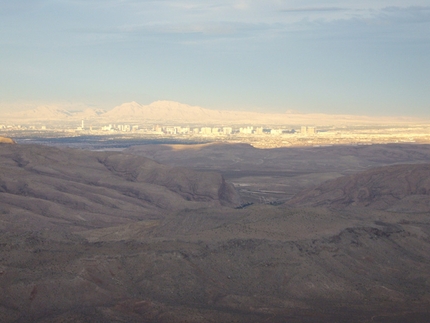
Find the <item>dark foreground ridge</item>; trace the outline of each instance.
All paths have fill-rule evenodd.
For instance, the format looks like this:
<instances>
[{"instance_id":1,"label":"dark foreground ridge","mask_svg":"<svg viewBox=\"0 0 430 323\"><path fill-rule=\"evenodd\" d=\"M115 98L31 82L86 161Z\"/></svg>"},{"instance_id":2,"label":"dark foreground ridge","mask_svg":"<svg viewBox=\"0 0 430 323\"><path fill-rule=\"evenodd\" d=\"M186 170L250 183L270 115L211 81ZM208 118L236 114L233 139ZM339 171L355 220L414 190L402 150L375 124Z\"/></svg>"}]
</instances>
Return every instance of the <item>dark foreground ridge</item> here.
<instances>
[{"instance_id":1,"label":"dark foreground ridge","mask_svg":"<svg viewBox=\"0 0 430 323\"><path fill-rule=\"evenodd\" d=\"M7 145L0 149L0 322L140 322L162 323L203 322L347 322L430 322L430 221L428 212L392 212L370 203L337 208L319 198L319 205L327 205L332 208L308 207L314 202L303 195L295 205L251 205L241 209L235 208L243 204L233 187L218 174L165 166L146 158L110 152L95 152L34 146ZM418 169L404 165L392 172L391 168L376 169L365 183L371 183L375 187L384 187L385 173L412 181ZM423 177L415 187L419 189L427 185Z\"/></svg>"}]
</instances>

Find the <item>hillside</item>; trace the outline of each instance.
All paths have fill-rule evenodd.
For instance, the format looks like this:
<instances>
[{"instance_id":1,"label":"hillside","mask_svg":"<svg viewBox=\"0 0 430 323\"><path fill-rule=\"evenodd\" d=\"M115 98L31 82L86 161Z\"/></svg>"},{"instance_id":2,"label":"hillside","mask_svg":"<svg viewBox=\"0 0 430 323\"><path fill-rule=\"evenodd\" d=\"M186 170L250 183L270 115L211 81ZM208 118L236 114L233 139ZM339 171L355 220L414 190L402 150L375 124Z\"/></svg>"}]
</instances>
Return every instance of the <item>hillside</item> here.
<instances>
[{"instance_id":1,"label":"hillside","mask_svg":"<svg viewBox=\"0 0 430 323\"><path fill-rule=\"evenodd\" d=\"M101 153L68 149L61 149L30 145L2 146L0 153L0 205L3 215L0 228L7 229L23 226L22 229L53 228L70 229L99 227L156 217L173 210L225 205L236 206L240 204L240 200L231 185L225 182L221 175L208 172L204 173L163 165L143 157L129 156L116 153Z\"/></svg>"},{"instance_id":2,"label":"hillside","mask_svg":"<svg viewBox=\"0 0 430 323\"><path fill-rule=\"evenodd\" d=\"M229 181L235 184L236 188L245 200L258 203L266 201L284 202L300 192L328 180L356 173L373 168L387 165L413 163L427 163L430 159L430 145L413 145L399 144L352 146L304 147L268 149L259 149L246 144L210 143L197 145L144 145L127 148L124 152L153 159L160 163L188 167L198 170L207 170L220 172Z\"/></svg>"},{"instance_id":3,"label":"hillside","mask_svg":"<svg viewBox=\"0 0 430 323\"><path fill-rule=\"evenodd\" d=\"M352 206L357 206L366 207L379 210L384 210L398 212L430 212L430 164L416 164L414 165L396 165L377 168L351 175L328 181L312 189L297 195L287 204L291 205L314 206L328 206L334 208L346 208Z\"/></svg>"},{"instance_id":4,"label":"hillside","mask_svg":"<svg viewBox=\"0 0 430 323\"><path fill-rule=\"evenodd\" d=\"M235 208L240 201L236 192L218 173L193 171L185 168L164 165L144 157L112 152L97 152L30 145L3 145L0 154L0 322L31 323L84 322L177 323L226 322L249 323L272 322L348 323L393 322L427 323L430 316L430 221L427 212L393 212L369 206L352 205L342 208L310 207L306 204L284 205L253 205L239 209ZM354 175L361 186L397 188L398 194L420 192L428 185L425 165L410 166L408 174L405 166L383 167Z\"/></svg>"}]
</instances>

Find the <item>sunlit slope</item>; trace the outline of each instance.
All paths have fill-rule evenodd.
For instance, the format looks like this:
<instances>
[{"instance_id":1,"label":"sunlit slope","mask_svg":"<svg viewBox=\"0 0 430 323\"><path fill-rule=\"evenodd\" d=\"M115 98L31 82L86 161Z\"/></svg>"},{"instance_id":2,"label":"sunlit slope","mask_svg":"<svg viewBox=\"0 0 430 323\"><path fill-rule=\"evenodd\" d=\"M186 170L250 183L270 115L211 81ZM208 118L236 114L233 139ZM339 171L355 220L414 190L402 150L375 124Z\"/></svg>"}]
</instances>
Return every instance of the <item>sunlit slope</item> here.
<instances>
[{"instance_id":1,"label":"sunlit slope","mask_svg":"<svg viewBox=\"0 0 430 323\"><path fill-rule=\"evenodd\" d=\"M240 204L240 200L231 185L225 182L221 175L209 172L205 173L162 165L146 158L119 154L52 148L43 146L25 145L2 146L0 153L0 206L2 214L1 228L34 226L39 229L55 226L60 228L69 227L101 227L114 224L126 223L139 219L144 219L159 215L167 211L186 208L190 209L211 206L235 206Z\"/></svg>"}]
</instances>

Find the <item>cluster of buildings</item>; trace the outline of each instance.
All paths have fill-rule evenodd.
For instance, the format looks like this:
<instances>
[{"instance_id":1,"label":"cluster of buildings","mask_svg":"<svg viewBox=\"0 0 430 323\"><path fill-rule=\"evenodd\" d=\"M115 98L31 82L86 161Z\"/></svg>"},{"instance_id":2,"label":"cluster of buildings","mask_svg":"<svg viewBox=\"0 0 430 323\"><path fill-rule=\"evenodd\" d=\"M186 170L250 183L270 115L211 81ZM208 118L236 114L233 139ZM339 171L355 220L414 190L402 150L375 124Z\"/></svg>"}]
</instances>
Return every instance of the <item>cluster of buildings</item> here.
<instances>
[{"instance_id":1,"label":"cluster of buildings","mask_svg":"<svg viewBox=\"0 0 430 323\"><path fill-rule=\"evenodd\" d=\"M75 131L106 132L128 132L165 135L201 135L205 136L232 135L277 135L298 133L307 136L317 134L315 127L305 126L301 126L300 130L296 131L295 129L269 128L249 126L239 127L234 128L230 126L220 127L214 127L204 126L200 127L178 126L166 126L156 125L152 127L141 127L137 125L125 124L111 124L95 127L91 126L86 126L83 119L78 127L63 131L73 132ZM5 125L0 125L0 130L47 130L47 127L43 125L33 126L27 126L15 125L11 126ZM50 130L59 130L59 128L50 126Z\"/></svg>"},{"instance_id":2,"label":"cluster of buildings","mask_svg":"<svg viewBox=\"0 0 430 323\"><path fill-rule=\"evenodd\" d=\"M315 127L305 126L301 126L301 130L300 133L304 135L314 135L316 132Z\"/></svg>"},{"instance_id":3,"label":"cluster of buildings","mask_svg":"<svg viewBox=\"0 0 430 323\"><path fill-rule=\"evenodd\" d=\"M237 128L234 128L229 126L223 127L211 127L207 126L199 127L165 126L156 125L148 129L141 129L138 125L120 124L109 124L98 128L103 132L107 131L112 132L141 132L158 134L163 135L163 134L172 135L205 135L209 136L218 135L230 135L234 134L241 135L268 135L266 134L275 135L290 134L299 133L305 135L312 135L316 134L315 127L305 126L301 127L300 131L296 131L295 129L278 129L249 126ZM78 130L85 130L84 123L83 120L81 126L76 129ZM93 131L92 126L88 130Z\"/></svg>"},{"instance_id":4,"label":"cluster of buildings","mask_svg":"<svg viewBox=\"0 0 430 323\"><path fill-rule=\"evenodd\" d=\"M104 131L115 131L126 132L135 131L139 130L139 126L135 125L120 125L122 124L117 125L113 124L108 124L110 125L102 126L101 130Z\"/></svg>"},{"instance_id":5,"label":"cluster of buildings","mask_svg":"<svg viewBox=\"0 0 430 323\"><path fill-rule=\"evenodd\" d=\"M38 129L42 130L46 130L46 126L43 125L41 126L27 125L13 124L11 125L0 125L0 130L8 131L19 130L38 130Z\"/></svg>"},{"instance_id":6,"label":"cluster of buildings","mask_svg":"<svg viewBox=\"0 0 430 323\"><path fill-rule=\"evenodd\" d=\"M237 128L227 127L193 127L195 128L176 126L168 126L164 127L159 125L157 125L152 128L152 132L159 134L169 134L173 135L178 134L189 134L212 135L229 135L233 134L252 135L260 135L269 134L273 135L292 134L296 133L296 129L291 129L287 130L283 129L272 129L260 127L256 127L250 126ZM303 134L308 135L315 134L316 132L315 127L309 127L303 126L301 130Z\"/></svg>"}]
</instances>

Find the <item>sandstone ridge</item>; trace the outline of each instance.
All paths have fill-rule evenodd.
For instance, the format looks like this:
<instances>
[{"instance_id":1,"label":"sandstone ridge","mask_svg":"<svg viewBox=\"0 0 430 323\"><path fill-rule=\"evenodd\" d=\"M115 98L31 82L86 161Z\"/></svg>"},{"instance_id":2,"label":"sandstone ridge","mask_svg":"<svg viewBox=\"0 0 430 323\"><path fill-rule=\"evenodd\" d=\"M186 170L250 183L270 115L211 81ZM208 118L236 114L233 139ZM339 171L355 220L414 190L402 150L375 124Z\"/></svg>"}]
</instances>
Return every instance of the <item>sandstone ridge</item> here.
<instances>
[{"instance_id":1,"label":"sandstone ridge","mask_svg":"<svg viewBox=\"0 0 430 323\"><path fill-rule=\"evenodd\" d=\"M1 137L0 135L0 144L15 144L15 141L13 139L5 137Z\"/></svg>"}]
</instances>

